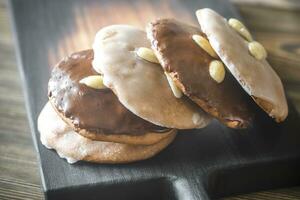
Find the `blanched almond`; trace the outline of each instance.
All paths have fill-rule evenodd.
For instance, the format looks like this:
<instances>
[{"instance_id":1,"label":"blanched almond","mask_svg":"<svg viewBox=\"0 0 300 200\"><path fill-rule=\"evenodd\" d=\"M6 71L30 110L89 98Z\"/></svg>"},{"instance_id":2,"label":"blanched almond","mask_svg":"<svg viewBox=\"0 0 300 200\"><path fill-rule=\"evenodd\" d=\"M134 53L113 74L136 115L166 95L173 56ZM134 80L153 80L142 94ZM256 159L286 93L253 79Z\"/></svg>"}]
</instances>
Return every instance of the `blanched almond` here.
<instances>
[{"instance_id":1,"label":"blanched almond","mask_svg":"<svg viewBox=\"0 0 300 200\"><path fill-rule=\"evenodd\" d=\"M267 57L267 53L264 47L263 46L263 45L256 41L252 41L254 42L250 42L248 45L249 52L250 52L252 56L254 56L257 60L261 60L266 58Z\"/></svg>"},{"instance_id":2,"label":"blanched almond","mask_svg":"<svg viewBox=\"0 0 300 200\"><path fill-rule=\"evenodd\" d=\"M212 47L207 39L200 35L193 35L192 38L197 44L211 56L215 58L218 58L218 56Z\"/></svg>"},{"instance_id":3,"label":"blanched almond","mask_svg":"<svg viewBox=\"0 0 300 200\"><path fill-rule=\"evenodd\" d=\"M91 75L93 76L88 76L84 78L79 81L82 84L84 84L88 86L89 87L96 89L100 89L105 88L104 84L103 83L103 77L100 75Z\"/></svg>"},{"instance_id":4,"label":"blanched almond","mask_svg":"<svg viewBox=\"0 0 300 200\"><path fill-rule=\"evenodd\" d=\"M228 24L236 31L247 40L250 42L251 41L253 41L252 37L250 33L244 24L238 20L234 18L230 18L228 21Z\"/></svg>"},{"instance_id":5,"label":"blanched almond","mask_svg":"<svg viewBox=\"0 0 300 200\"><path fill-rule=\"evenodd\" d=\"M153 50L145 47L141 47L137 50L136 54L141 58L150 62L155 63L159 63L159 62L154 53Z\"/></svg>"},{"instance_id":6,"label":"blanched almond","mask_svg":"<svg viewBox=\"0 0 300 200\"><path fill-rule=\"evenodd\" d=\"M224 80L225 76L225 70L224 66L222 62L218 60L215 60L211 62L209 66L209 73L212 78L218 83L220 83Z\"/></svg>"},{"instance_id":7,"label":"blanched almond","mask_svg":"<svg viewBox=\"0 0 300 200\"><path fill-rule=\"evenodd\" d=\"M177 87L171 76L166 72L165 73L165 74L167 78L168 82L173 93L176 98L181 98L183 94L181 90Z\"/></svg>"}]
</instances>

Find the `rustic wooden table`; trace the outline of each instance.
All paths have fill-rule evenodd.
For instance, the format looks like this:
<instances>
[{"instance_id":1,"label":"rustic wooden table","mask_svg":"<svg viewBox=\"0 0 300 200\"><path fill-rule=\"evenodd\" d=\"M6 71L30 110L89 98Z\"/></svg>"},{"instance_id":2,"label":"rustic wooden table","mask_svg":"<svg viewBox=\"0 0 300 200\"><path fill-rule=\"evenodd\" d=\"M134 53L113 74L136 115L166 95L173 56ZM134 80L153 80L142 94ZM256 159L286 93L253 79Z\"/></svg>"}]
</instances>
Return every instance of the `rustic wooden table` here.
<instances>
[{"instance_id":1,"label":"rustic wooden table","mask_svg":"<svg viewBox=\"0 0 300 200\"><path fill-rule=\"evenodd\" d=\"M0 107L0 199L42 199L41 184L37 164L36 154L32 142L29 127L27 120L20 78L17 69L17 65L13 46L13 42L8 13L7 4L5 0L0 0ZM300 1L295 1L291 0L285 1L280 0L272 1L259 1L233 0L249 28L258 40L265 45L269 53L269 61L282 78L288 95L296 106L298 113L300 110L300 8ZM300 199L300 187L295 187L261 192L227 198L229 199Z\"/></svg>"}]
</instances>

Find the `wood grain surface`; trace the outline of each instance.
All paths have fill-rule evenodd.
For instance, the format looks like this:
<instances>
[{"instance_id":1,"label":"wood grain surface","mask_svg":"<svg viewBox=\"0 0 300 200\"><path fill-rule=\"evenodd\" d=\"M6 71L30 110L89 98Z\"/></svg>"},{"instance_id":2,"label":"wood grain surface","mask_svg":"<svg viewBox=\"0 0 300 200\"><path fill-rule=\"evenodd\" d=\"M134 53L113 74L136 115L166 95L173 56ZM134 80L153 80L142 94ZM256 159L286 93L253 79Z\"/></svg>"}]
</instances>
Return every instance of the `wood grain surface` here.
<instances>
[{"instance_id":1,"label":"wood grain surface","mask_svg":"<svg viewBox=\"0 0 300 200\"><path fill-rule=\"evenodd\" d=\"M6 1L0 0L0 87L0 190L0 199L43 199L40 187L40 179L37 165L36 154L33 147L25 110L20 78L17 71L12 39ZM287 92L300 112L300 11L293 9L270 8L253 5L249 6L245 6L239 2L238 7L249 28L258 40L265 45L269 53L269 60L283 80ZM296 187L257 193L227 198L228 199L300 199L300 187ZM50 62L54 63L59 56L61 56L62 52L54 53L49 56ZM84 44L86 38L78 36ZM67 45L80 45L70 41ZM70 46L69 52L75 47ZM94 32L90 30L90 35ZM78 23L84 23L79 21Z\"/></svg>"},{"instance_id":2,"label":"wood grain surface","mask_svg":"<svg viewBox=\"0 0 300 200\"><path fill-rule=\"evenodd\" d=\"M21 86L21 81L17 69L16 61L13 44L6 2L3 0L0 1L0 199L42 199L40 177L37 164L36 152L35 152L29 128L24 102L23 94Z\"/></svg>"}]
</instances>

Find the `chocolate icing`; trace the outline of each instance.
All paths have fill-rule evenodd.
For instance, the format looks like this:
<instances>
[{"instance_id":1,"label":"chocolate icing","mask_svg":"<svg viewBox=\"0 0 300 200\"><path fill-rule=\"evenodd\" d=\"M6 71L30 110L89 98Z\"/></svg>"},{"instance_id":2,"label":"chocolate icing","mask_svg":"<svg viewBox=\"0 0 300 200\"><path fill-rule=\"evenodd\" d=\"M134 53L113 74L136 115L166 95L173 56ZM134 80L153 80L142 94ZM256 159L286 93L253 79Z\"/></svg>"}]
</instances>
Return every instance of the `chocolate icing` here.
<instances>
[{"instance_id":1,"label":"chocolate icing","mask_svg":"<svg viewBox=\"0 0 300 200\"><path fill-rule=\"evenodd\" d=\"M161 19L149 24L147 32L153 47L165 71L170 72L185 94L188 96L206 111L230 127L246 127L251 123L253 114L250 107L250 99L230 73L227 71L223 82L219 83L215 82L209 75L209 65L211 61L216 60L207 53L192 40L192 35L197 34L206 37L204 33L199 28L188 25L185 24L172 19Z\"/></svg>"},{"instance_id":2,"label":"chocolate icing","mask_svg":"<svg viewBox=\"0 0 300 200\"><path fill-rule=\"evenodd\" d=\"M155 125L140 118L129 111L121 104L111 90L107 88L99 89L94 89L79 83L81 79L91 75L99 75L92 68L93 53L92 49L75 53L63 60L54 67L50 80L49 79L48 95L51 102L62 116L67 118L72 121L75 129L84 129L98 133L111 134L120 134L137 135L152 132L164 132L166 129Z\"/></svg>"}]
</instances>

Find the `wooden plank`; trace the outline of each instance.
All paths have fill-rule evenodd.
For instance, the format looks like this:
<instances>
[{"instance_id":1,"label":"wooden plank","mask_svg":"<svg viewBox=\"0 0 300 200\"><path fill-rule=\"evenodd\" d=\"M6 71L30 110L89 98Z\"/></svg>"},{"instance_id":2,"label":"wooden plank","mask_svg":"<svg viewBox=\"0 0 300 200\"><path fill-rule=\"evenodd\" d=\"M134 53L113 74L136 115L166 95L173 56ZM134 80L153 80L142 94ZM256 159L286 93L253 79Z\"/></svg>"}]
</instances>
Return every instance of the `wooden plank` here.
<instances>
[{"instance_id":1,"label":"wooden plank","mask_svg":"<svg viewBox=\"0 0 300 200\"><path fill-rule=\"evenodd\" d=\"M17 69L11 31L8 14L7 5L5 1L1 0L0 5L0 59L1 63L0 72L0 199L6 200L23 199L32 199L34 200L43 199L43 195L41 191L41 183L37 165L36 154L33 145L28 123L27 116L24 105L24 99L21 81Z\"/></svg>"},{"instance_id":2,"label":"wooden plank","mask_svg":"<svg viewBox=\"0 0 300 200\"><path fill-rule=\"evenodd\" d=\"M0 178L0 199L7 199L11 200L16 199L25 200L23 199L34 200L38 200L43 199L43 197L41 191L40 192L40 187L34 184L30 184L30 183L18 180Z\"/></svg>"},{"instance_id":3,"label":"wooden plank","mask_svg":"<svg viewBox=\"0 0 300 200\"><path fill-rule=\"evenodd\" d=\"M239 5L253 5L259 7L263 6L263 7L279 9L285 9L289 11L294 10L299 10L300 8L300 2L297 0L231 0L231 2L232 2Z\"/></svg>"},{"instance_id":4,"label":"wooden plank","mask_svg":"<svg viewBox=\"0 0 300 200\"><path fill-rule=\"evenodd\" d=\"M11 123L15 117L26 123L26 114L23 103L23 98L20 80L16 68L14 52L12 46L11 32L9 26L5 1L0 0L0 58L1 62L0 73L0 87L4 88L0 93L0 114L2 117L0 122L3 122L3 116L9 119L6 123L0 123L0 129L3 130L0 134L0 153L3 157L3 149L11 147L6 153L13 152L8 156L14 159L8 159L1 157L0 162L1 171L0 180L0 199L42 199L40 191L38 172L38 168L28 164L23 169L24 160L29 160L29 163L36 163L35 154L33 150L29 132L28 125L24 125L24 123L20 123L16 126L12 126L7 123ZM274 14L274 10L257 7L239 6L243 16L251 27L251 30L256 30L255 35L264 32L265 36L260 38L260 40L268 39L270 42L272 37L268 37L269 32L272 36L272 30L277 31L281 33L285 32L281 24L289 23L289 28L296 31L293 33L287 33L282 39L288 38L293 35L300 35L297 29L299 22L299 18L295 18L295 13L288 11L277 11L286 19L281 23L271 24L268 31L259 31L263 26L261 25L265 19L271 19L267 17ZM233 197L230 199L296 199L300 198L299 189L299 188L282 189L269 192L264 192ZM294 58L288 59L284 58L280 59L280 53L283 51L278 51L279 58L278 62L275 57L271 59L275 64L279 62L278 66L283 66L282 73L285 73L286 61L291 63L286 69L292 73L287 73L286 78L286 87L292 90L292 99L298 99L297 105L300 105L299 96L299 85L295 84L291 85L289 79L290 75L294 76L293 71L297 73L297 67L293 70L289 70L290 67L294 67L297 62L293 62ZM13 169L1 167L8 162ZM3 85L2 79L6 81L11 80L10 84ZM255 17L257 10L261 10L259 18ZM27 174L24 176L15 174L18 170L22 170L18 174ZM27 152L26 156L20 155L23 151ZM23 140L17 140L20 135ZM39 198L34 194L39 192ZM266 24L271 22L273 20L269 20ZM8 139L2 141L3 137ZM33 190L34 195L30 195ZM18 145L21 141L22 145ZM6 148L2 148L4 144ZM22 193L21 198L19 193ZM8 77L5 76L7 73Z\"/></svg>"},{"instance_id":5,"label":"wooden plank","mask_svg":"<svg viewBox=\"0 0 300 200\"><path fill-rule=\"evenodd\" d=\"M204 0L198 1L190 1L184 2L179 0L167 1L148 1L144 0L140 1L91 1L35 1L34 0L25 2L19 1L11 1L16 31L18 44L21 48L17 56L22 63L20 70L23 81L30 117L29 119L35 140L39 141L36 129L36 119L39 112L46 100L47 81L49 76L49 66L53 65L64 56L78 50L90 48L95 34L98 29L106 25L118 23L127 23L141 27L144 27L148 21L158 17L176 17L194 24L198 24L193 13L200 7L212 7L226 16L237 16L230 4L226 1L208 1ZM161 176L163 172L157 174L158 180L153 177L157 176L142 169L137 171L131 169L118 171L117 176L113 174L102 177L94 178L95 173L102 174L106 171L112 173L118 166L107 168L103 165L96 168L91 165L85 166L85 170L81 170L75 167L69 165L60 160L55 153L48 150L41 146L40 142L36 142L40 156L43 174L44 190L49 198L58 198L59 192L61 191L73 198L82 198L84 194L83 190L85 185L90 185L90 191L96 196L101 194L102 197L107 197L109 190L104 190L104 185L98 185L102 182L120 182L120 184L113 185L109 188L120 190L124 183L138 175L140 181L145 181L145 184L139 184L132 182L137 187L141 187L139 192L135 194L127 192L127 198L138 197L144 197L145 187L147 183L154 190L160 190L166 187L173 187L174 181L170 181ZM193 188L188 190L191 198L209 198L203 190L202 186L198 183ZM152 192L145 194L154 197L159 197L166 194ZM190 178L185 178L184 183L193 178L189 174ZM120 193L111 191L112 195L120 195ZM38 84L39 89L32 89ZM154 186L164 184L159 188ZM35 81L33 86L30 81ZM97 191L94 187L98 184ZM77 187L76 191L71 189ZM151 186L151 182L156 184ZM120 179L117 177L124 177ZM61 188L68 188L64 190Z\"/></svg>"}]
</instances>

